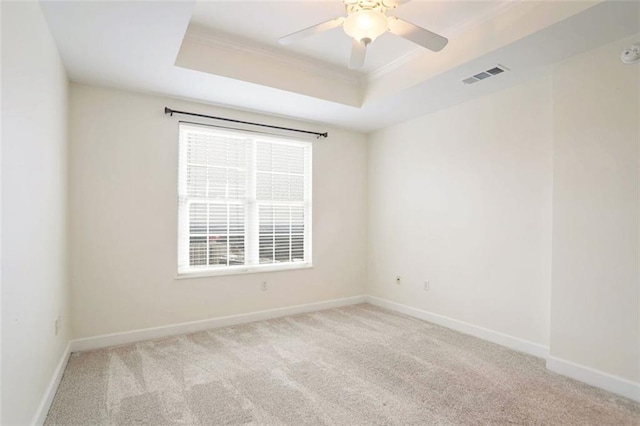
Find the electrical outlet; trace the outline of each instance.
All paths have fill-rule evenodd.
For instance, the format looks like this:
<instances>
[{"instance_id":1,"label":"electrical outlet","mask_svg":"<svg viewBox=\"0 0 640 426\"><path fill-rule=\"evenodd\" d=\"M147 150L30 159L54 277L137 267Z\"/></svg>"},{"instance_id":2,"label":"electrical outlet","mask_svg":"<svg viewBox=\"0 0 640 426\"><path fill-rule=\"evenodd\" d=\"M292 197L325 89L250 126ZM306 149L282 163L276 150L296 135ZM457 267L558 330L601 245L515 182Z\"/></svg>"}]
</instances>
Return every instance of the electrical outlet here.
<instances>
[{"instance_id":1,"label":"electrical outlet","mask_svg":"<svg viewBox=\"0 0 640 426\"><path fill-rule=\"evenodd\" d=\"M396 279L396 284L399 285L401 284L401 276L397 275L395 281Z\"/></svg>"},{"instance_id":2,"label":"electrical outlet","mask_svg":"<svg viewBox=\"0 0 640 426\"><path fill-rule=\"evenodd\" d=\"M268 289L268 283L267 281L263 281L261 285L261 290L263 291L267 291Z\"/></svg>"},{"instance_id":3,"label":"electrical outlet","mask_svg":"<svg viewBox=\"0 0 640 426\"><path fill-rule=\"evenodd\" d=\"M424 280L424 291L429 291L430 289L430 281L426 280L425 282Z\"/></svg>"}]
</instances>

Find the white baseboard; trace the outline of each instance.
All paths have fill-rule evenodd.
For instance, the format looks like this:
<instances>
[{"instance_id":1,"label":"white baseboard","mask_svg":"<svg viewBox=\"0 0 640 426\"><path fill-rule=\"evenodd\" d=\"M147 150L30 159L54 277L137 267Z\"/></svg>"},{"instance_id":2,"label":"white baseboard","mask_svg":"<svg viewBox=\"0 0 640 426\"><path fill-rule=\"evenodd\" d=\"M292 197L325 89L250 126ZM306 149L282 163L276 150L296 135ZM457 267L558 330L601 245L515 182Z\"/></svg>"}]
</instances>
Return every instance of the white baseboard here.
<instances>
[{"instance_id":1,"label":"white baseboard","mask_svg":"<svg viewBox=\"0 0 640 426\"><path fill-rule=\"evenodd\" d=\"M31 424L39 426L43 424L45 420L63 375L71 353L71 342L69 342L55 370L50 382L40 403L33 420Z\"/></svg>"},{"instance_id":2,"label":"white baseboard","mask_svg":"<svg viewBox=\"0 0 640 426\"><path fill-rule=\"evenodd\" d=\"M557 357L548 356L546 363L546 367L551 371L608 391L628 398L640 403L640 383L633 382L626 379L571 362Z\"/></svg>"},{"instance_id":3,"label":"white baseboard","mask_svg":"<svg viewBox=\"0 0 640 426\"><path fill-rule=\"evenodd\" d=\"M549 348L545 346L495 331L416 308L373 296L365 296L368 303L431 322L519 351L542 358L546 359L546 368L551 371L628 398L640 402L640 383L633 382L619 377L549 355Z\"/></svg>"},{"instance_id":4,"label":"white baseboard","mask_svg":"<svg viewBox=\"0 0 640 426\"><path fill-rule=\"evenodd\" d=\"M220 317L197 321L137 330L78 339L71 341L71 352L90 350L161 338L176 335L195 332L210 329L253 322L296 314L334 308L366 302L365 296L356 296L354 297L344 298L287 307L230 316Z\"/></svg>"},{"instance_id":5,"label":"white baseboard","mask_svg":"<svg viewBox=\"0 0 640 426\"><path fill-rule=\"evenodd\" d=\"M549 351L549 347L512 336L451 318L377 297L373 296L365 296L368 303L421 319L467 334L477 337L484 340L541 358L547 358Z\"/></svg>"}]
</instances>

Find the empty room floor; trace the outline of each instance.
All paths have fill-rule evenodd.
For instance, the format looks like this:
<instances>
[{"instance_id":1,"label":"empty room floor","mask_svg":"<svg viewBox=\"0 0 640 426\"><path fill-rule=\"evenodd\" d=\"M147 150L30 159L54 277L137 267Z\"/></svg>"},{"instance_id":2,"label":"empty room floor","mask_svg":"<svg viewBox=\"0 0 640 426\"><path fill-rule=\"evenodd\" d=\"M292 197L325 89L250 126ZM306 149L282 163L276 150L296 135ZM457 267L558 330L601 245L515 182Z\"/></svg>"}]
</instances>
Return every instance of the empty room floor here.
<instances>
[{"instance_id":1,"label":"empty room floor","mask_svg":"<svg viewBox=\"0 0 640 426\"><path fill-rule=\"evenodd\" d=\"M341 425L370 424L406 425L411 424L463 425L478 424L636 425L640 424L640 404L556 374L546 370L544 361L434 324L366 304L352 306L223 328L123 346L72 354L45 423L49 425L146 424L337 424Z\"/></svg>"}]
</instances>

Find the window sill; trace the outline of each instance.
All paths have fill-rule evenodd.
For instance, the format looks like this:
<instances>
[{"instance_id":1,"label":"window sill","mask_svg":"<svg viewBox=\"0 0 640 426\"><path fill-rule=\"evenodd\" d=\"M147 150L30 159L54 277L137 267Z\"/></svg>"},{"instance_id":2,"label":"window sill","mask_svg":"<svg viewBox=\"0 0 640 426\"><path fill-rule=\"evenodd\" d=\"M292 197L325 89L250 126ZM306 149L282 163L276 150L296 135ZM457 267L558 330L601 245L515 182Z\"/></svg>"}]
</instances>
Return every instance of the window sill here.
<instances>
[{"instance_id":1,"label":"window sill","mask_svg":"<svg viewBox=\"0 0 640 426\"><path fill-rule=\"evenodd\" d=\"M241 267L235 268L228 268L217 270L209 270L198 272L194 272L178 273L175 279L178 280L200 278L224 276L236 275L253 274L261 273L278 272L307 269L312 269L313 265L309 263L300 264L276 266L272 265L266 266Z\"/></svg>"}]
</instances>

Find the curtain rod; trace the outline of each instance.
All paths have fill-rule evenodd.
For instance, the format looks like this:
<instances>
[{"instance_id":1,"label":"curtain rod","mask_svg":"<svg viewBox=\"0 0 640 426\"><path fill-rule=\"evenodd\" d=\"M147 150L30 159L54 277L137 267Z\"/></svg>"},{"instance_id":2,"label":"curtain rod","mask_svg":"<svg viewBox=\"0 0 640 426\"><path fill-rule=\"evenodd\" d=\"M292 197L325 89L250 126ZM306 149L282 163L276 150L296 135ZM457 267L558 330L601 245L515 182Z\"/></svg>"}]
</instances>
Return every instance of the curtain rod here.
<instances>
[{"instance_id":1,"label":"curtain rod","mask_svg":"<svg viewBox=\"0 0 640 426\"><path fill-rule=\"evenodd\" d=\"M188 112L175 110L165 107L164 111L166 115L180 114L225 121L235 123L257 126L264 127L281 130L290 131L308 134L316 135L318 138L323 137L325 138L329 136L327 132L322 133L292 128L289 128L258 123L238 120L220 117Z\"/></svg>"}]
</instances>

